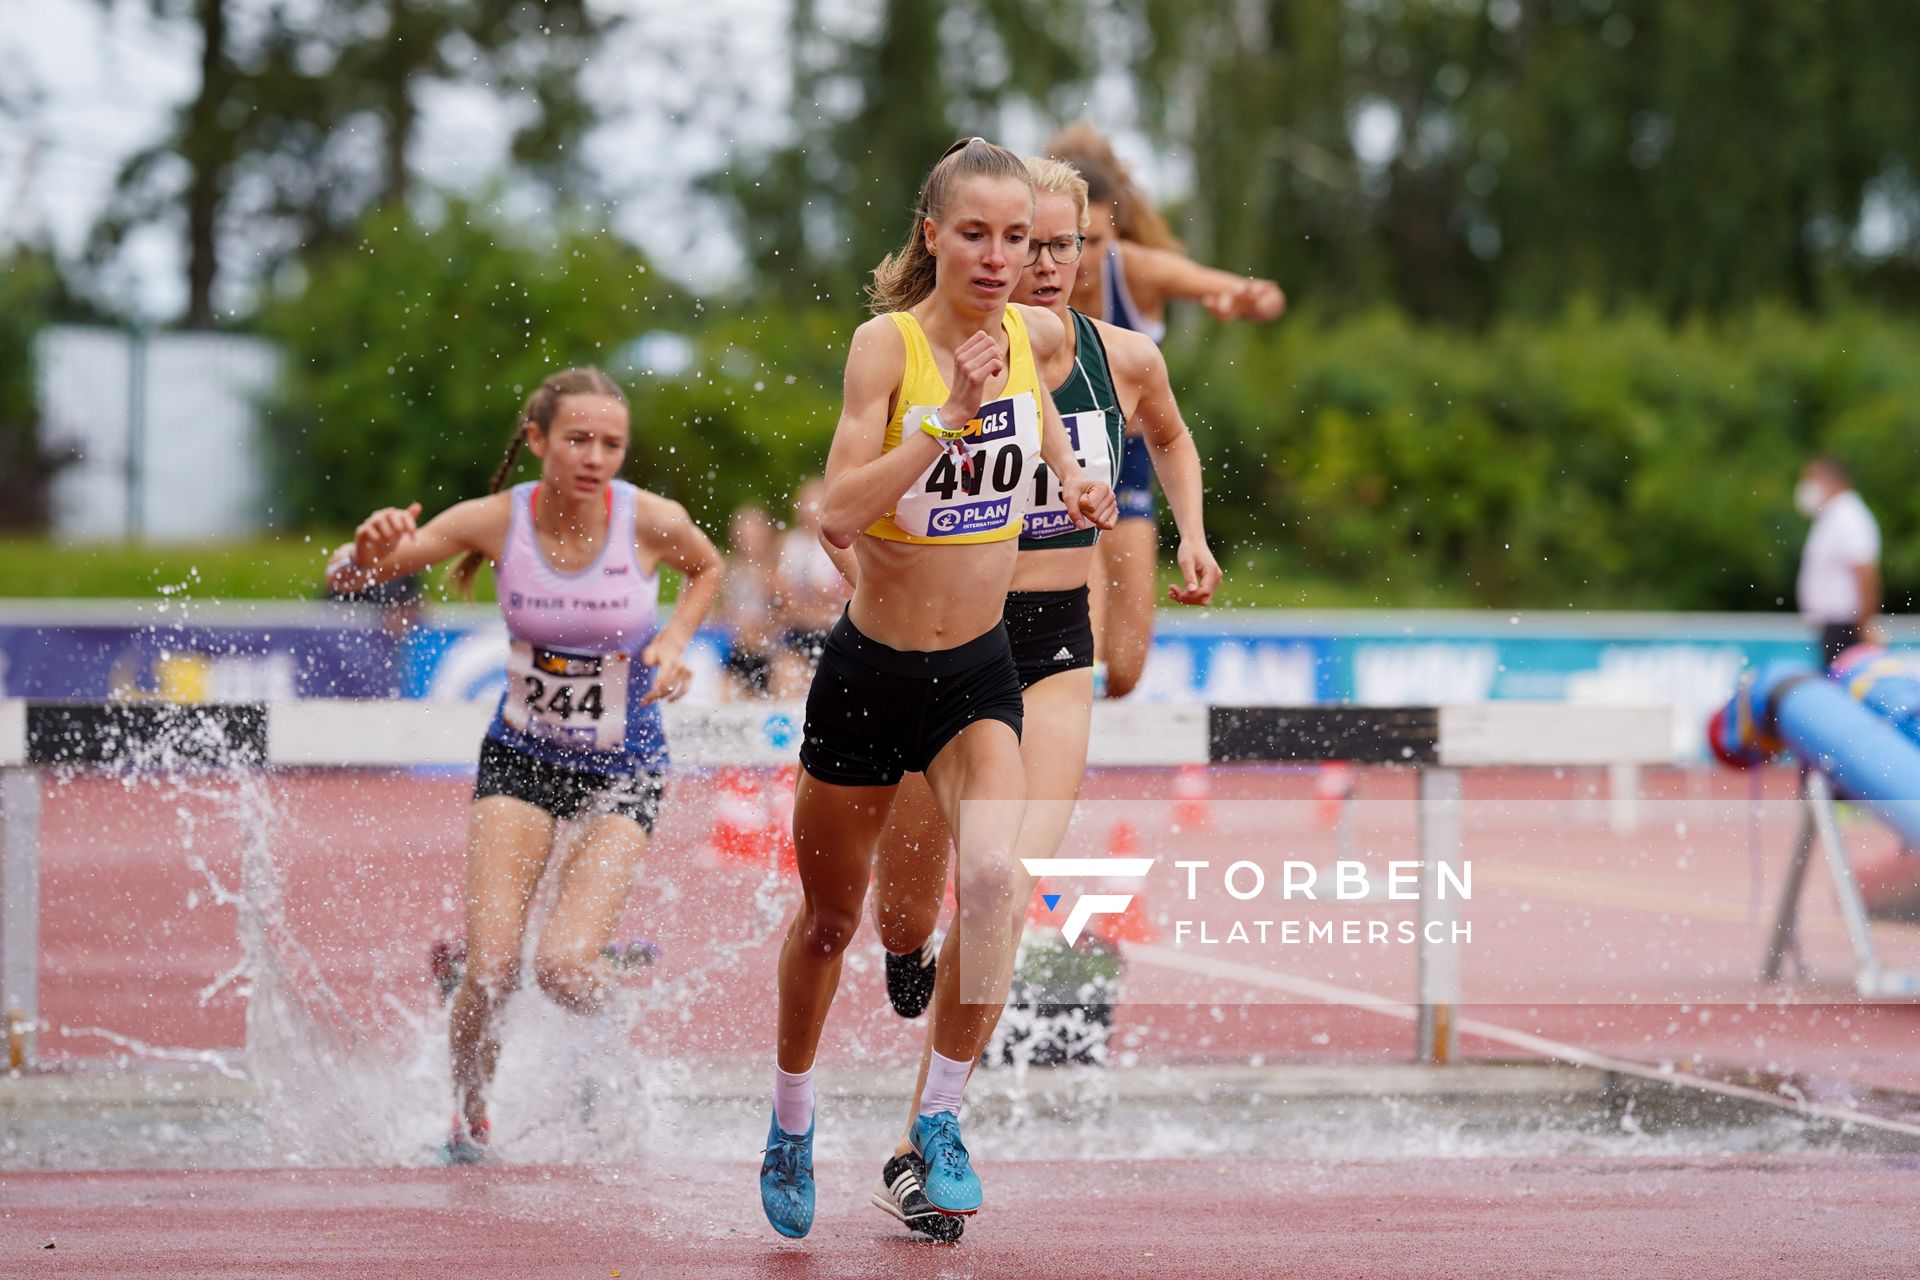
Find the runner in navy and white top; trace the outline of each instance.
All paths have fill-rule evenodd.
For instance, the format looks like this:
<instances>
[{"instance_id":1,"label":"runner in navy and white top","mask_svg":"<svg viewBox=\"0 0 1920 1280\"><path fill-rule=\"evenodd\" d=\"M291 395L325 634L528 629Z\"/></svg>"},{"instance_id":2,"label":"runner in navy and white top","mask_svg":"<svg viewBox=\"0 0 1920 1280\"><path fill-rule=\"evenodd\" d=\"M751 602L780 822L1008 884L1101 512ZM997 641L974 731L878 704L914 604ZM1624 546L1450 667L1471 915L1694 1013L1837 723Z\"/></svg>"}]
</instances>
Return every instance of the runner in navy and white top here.
<instances>
[{"instance_id":1,"label":"runner in navy and white top","mask_svg":"<svg viewBox=\"0 0 1920 1280\"><path fill-rule=\"evenodd\" d=\"M1285 310L1285 296L1274 281L1237 275L1193 262L1099 131L1084 123L1062 129L1048 143L1048 154L1073 165L1089 186L1089 220L1084 251L1089 266L1079 272L1070 302L1077 310L1161 343L1166 335L1166 305L1175 300L1197 301L1218 319L1274 320ZM1126 436L1113 486L1120 508L1119 526L1101 541L1098 557L1103 570L1094 574L1092 608L1105 697L1125 697L1141 679L1151 645L1156 597L1157 504L1153 487L1157 451L1135 427Z\"/></svg>"}]
</instances>

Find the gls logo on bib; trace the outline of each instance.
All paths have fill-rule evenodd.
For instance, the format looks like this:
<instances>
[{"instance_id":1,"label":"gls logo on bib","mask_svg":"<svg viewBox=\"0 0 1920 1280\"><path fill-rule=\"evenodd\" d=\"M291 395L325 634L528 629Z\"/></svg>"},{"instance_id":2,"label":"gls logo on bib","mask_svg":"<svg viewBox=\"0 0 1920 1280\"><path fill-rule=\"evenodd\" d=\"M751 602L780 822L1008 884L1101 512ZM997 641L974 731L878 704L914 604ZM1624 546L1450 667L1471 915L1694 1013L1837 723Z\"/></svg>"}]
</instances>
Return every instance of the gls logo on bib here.
<instances>
[{"instance_id":1,"label":"gls logo on bib","mask_svg":"<svg viewBox=\"0 0 1920 1280\"><path fill-rule=\"evenodd\" d=\"M933 512L929 522L932 532L939 535L956 535L995 530L1005 527L1010 516L1011 498L980 502L954 507L942 507Z\"/></svg>"},{"instance_id":2,"label":"gls logo on bib","mask_svg":"<svg viewBox=\"0 0 1920 1280\"><path fill-rule=\"evenodd\" d=\"M1002 400L983 407L980 417L969 420L965 429L966 440L975 443L987 443L1012 436L1017 430L1013 408L1010 400Z\"/></svg>"}]
</instances>

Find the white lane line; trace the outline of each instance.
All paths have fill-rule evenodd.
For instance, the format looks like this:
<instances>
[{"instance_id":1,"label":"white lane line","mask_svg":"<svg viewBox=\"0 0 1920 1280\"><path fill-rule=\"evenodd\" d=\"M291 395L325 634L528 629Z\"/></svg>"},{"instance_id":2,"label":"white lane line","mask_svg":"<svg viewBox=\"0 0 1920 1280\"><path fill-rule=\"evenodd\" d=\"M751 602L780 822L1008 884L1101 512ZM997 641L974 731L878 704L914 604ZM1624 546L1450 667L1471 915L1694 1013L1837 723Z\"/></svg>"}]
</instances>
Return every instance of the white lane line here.
<instances>
[{"instance_id":1,"label":"white lane line","mask_svg":"<svg viewBox=\"0 0 1920 1280\"><path fill-rule=\"evenodd\" d=\"M1848 1123L1920 1139L1920 1126L1830 1104L1804 1101L1732 1083L1686 1074L1614 1057L1479 1019L1459 1020L1458 1031L1555 1060L1671 1086L1680 1085L1731 1098L1766 1105L1804 1117ZM1159 967L1288 992L1330 1004L1360 1008L1405 1022L1417 1022L1417 1007L1353 988L1275 973L1236 962L1208 959L1168 947L1134 944L1127 948L1128 956Z\"/></svg>"}]
</instances>

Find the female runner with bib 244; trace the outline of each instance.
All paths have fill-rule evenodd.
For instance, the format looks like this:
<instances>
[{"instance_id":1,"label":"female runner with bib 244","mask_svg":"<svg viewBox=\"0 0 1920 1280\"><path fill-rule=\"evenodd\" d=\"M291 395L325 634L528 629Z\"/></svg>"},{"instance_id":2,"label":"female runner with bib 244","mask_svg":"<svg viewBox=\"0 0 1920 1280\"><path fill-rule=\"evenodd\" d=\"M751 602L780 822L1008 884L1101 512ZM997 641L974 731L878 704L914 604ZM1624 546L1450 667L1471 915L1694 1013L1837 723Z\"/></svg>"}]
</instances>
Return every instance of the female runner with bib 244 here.
<instances>
[{"instance_id":1,"label":"female runner with bib 244","mask_svg":"<svg viewBox=\"0 0 1920 1280\"><path fill-rule=\"evenodd\" d=\"M516 988L530 903L553 854L558 821L577 820L580 829L556 869L557 895L535 953L534 974L540 989L565 1009L596 1013L611 993L609 966L602 954L622 913L662 799L667 756L658 703L683 696L690 677L682 652L716 597L725 564L681 505L615 478L629 447L628 407L617 384L590 367L552 374L530 395L488 496L462 502L418 527L419 504L374 512L329 565L329 582L338 589L362 588L460 556L451 576L466 595L481 560L493 563L500 606L512 639L508 686L482 744L469 828L465 881L466 971L453 1003L449 1036L456 1111L443 1163L476 1163L488 1155L489 1126L485 1093L500 1054L494 1019L506 997ZM686 580L668 626L658 625L659 564L681 570ZM541 463L541 479L498 492L523 444Z\"/></svg>"},{"instance_id":2,"label":"female runner with bib 244","mask_svg":"<svg viewBox=\"0 0 1920 1280\"><path fill-rule=\"evenodd\" d=\"M903 771L923 772L958 839L956 932L979 988L963 994L950 965L934 998L932 1065L911 1138L935 1209L958 1216L976 1211L983 1197L959 1134L960 1091L1007 992L1013 845L1027 791L1018 747L1023 703L1002 617L1036 451L1058 475L1072 520L1110 528L1116 513L1111 491L1085 478L1035 369L1065 338L1055 316L1007 303L1030 251L1034 188L1020 157L979 138L950 147L926 179L906 245L876 268L871 293L876 314L853 337L846 369L843 409L829 454L823 538L856 553L855 596L828 638L807 702L793 830L804 897L781 952L774 1111L760 1177L764 1210L781 1235L804 1237L813 1221L814 1061L847 946L857 931L879 836Z\"/></svg>"},{"instance_id":3,"label":"female runner with bib 244","mask_svg":"<svg viewBox=\"0 0 1920 1280\"><path fill-rule=\"evenodd\" d=\"M1135 424L1148 442L1179 531L1180 585L1170 589L1170 598L1183 605L1206 606L1222 578L1204 531L1201 462L1171 389L1160 349L1144 336L1091 318L1068 307L1088 222L1088 184L1064 161L1028 158L1037 193L1032 234L1044 251L1022 274L1014 298L1060 317L1067 327L1067 342L1040 368L1086 474L1101 481L1112 475L1127 423ZM1011 927L1022 930L1036 882L1020 860L1054 858L1067 829L1086 769L1093 695L1093 632L1087 608L1097 533L1073 526L1045 467L1035 466L1031 499L1004 615L1025 704L1021 751L1028 783L1028 800L1016 847ZM956 954L949 945L937 966L923 963L921 947L934 931L940 909L950 837L923 786L910 779L899 794L877 858L874 919L885 948L889 996L902 1016L914 1016ZM957 1236L958 1221L933 1213L919 1187L909 1143L903 1141L885 1165L872 1203L914 1230L942 1239Z\"/></svg>"}]
</instances>

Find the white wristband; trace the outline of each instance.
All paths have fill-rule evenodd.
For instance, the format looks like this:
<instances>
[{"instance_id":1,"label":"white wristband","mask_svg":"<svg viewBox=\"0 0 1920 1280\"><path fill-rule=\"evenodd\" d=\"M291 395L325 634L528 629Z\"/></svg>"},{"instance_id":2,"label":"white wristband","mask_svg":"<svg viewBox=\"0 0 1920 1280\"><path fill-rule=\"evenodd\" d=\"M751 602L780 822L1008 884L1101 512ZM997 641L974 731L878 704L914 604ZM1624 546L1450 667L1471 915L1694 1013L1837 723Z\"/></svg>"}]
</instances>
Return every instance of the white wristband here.
<instances>
[{"instance_id":1,"label":"white wristband","mask_svg":"<svg viewBox=\"0 0 1920 1280\"><path fill-rule=\"evenodd\" d=\"M350 568L364 576L368 571L367 567L360 564L356 558L357 547L349 545L336 551L328 564L327 571L329 578L346 569Z\"/></svg>"}]
</instances>

